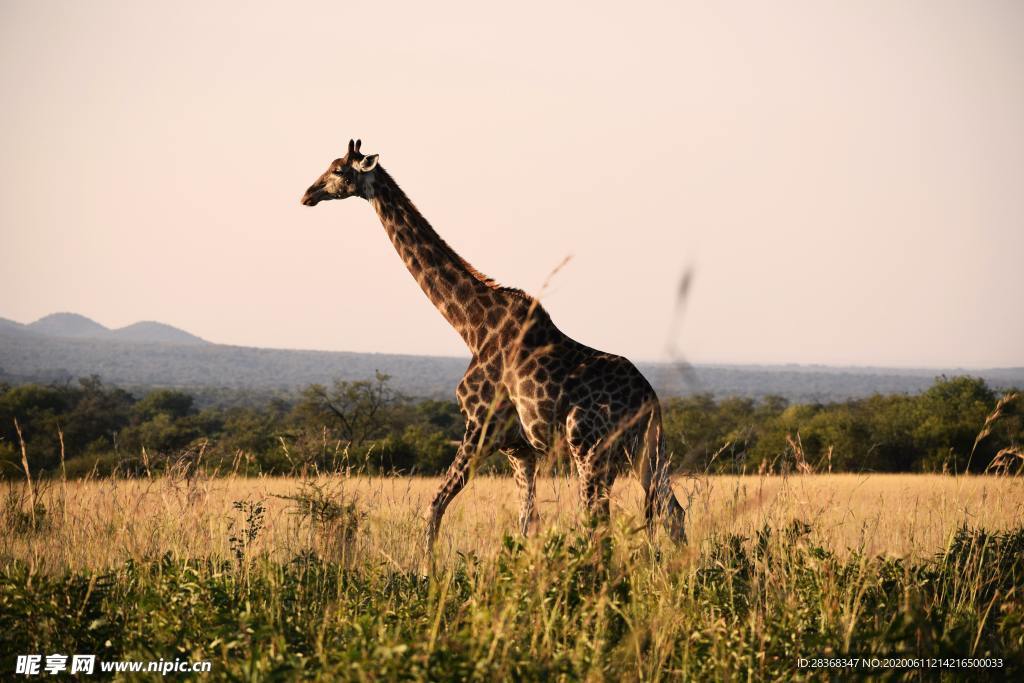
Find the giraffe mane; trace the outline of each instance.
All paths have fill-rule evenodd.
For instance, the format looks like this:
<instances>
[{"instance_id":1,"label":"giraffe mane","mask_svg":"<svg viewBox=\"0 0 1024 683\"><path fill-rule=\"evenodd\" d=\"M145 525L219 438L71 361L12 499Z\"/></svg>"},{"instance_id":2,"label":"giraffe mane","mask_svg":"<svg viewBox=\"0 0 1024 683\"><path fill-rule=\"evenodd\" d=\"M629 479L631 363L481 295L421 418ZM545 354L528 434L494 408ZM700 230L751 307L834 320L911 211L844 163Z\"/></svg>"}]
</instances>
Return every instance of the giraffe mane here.
<instances>
[{"instance_id":1,"label":"giraffe mane","mask_svg":"<svg viewBox=\"0 0 1024 683\"><path fill-rule=\"evenodd\" d=\"M456 254L461 264L471 276L492 289L513 295L525 298L530 298L523 290L502 285L494 279L484 274L463 258ZM450 249L443 239L438 237L445 247ZM455 253L453 249L451 253Z\"/></svg>"},{"instance_id":2,"label":"giraffe mane","mask_svg":"<svg viewBox=\"0 0 1024 683\"><path fill-rule=\"evenodd\" d=\"M534 299L522 289L504 286L497 281L482 272L457 253L434 229L393 177L382 167L378 165L377 170L386 183L392 186L414 212L417 219L429 226L435 242L447 253L453 257L465 270L470 276L491 289L530 301Z\"/></svg>"}]
</instances>

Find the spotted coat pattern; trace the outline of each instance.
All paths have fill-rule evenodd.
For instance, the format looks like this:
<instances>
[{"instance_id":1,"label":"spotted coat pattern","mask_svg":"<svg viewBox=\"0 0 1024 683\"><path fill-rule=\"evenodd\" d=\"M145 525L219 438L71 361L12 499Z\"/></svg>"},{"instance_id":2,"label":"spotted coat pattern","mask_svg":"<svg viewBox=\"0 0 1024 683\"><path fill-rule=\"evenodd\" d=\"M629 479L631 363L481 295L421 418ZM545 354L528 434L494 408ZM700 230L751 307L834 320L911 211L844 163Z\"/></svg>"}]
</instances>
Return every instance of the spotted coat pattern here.
<instances>
[{"instance_id":1,"label":"spotted coat pattern","mask_svg":"<svg viewBox=\"0 0 1024 683\"><path fill-rule=\"evenodd\" d=\"M525 535L535 520L537 458L560 443L566 443L579 476L581 501L592 515L605 519L609 513L609 490L617 475L631 468L645 489L645 514L649 530L660 517L673 539L683 542L685 513L670 487L658 399L650 384L628 359L587 347L560 332L537 300L516 289L502 287L467 263L439 236L377 160L377 155L363 156L360 143L351 140L346 156L336 160L306 193L302 203L312 206L324 200L358 196L368 200L376 211L396 251L431 302L464 340L473 357L455 393L466 425L463 440L429 509L426 547L432 549L444 511L468 481L473 464L482 456L499 449L508 456L520 493L519 530Z\"/></svg>"}]
</instances>

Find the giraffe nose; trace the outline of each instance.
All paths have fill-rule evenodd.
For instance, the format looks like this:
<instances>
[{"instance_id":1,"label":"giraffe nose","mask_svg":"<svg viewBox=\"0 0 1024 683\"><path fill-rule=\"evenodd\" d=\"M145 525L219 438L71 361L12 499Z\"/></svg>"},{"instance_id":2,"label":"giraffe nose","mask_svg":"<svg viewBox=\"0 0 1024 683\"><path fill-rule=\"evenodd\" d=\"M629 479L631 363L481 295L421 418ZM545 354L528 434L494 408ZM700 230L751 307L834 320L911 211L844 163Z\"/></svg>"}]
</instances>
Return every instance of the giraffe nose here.
<instances>
[{"instance_id":1,"label":"giraffe nose","mask_svg":"<svg viewBox=\"0 0 1024 683\"><path fill-rule=\"evenodd\" d=\"M318 184L315 184L307 189L301 200L301 204L308 206L315 206L322 199L323 193L323 187Z\"/></svg>"}]
</instances>

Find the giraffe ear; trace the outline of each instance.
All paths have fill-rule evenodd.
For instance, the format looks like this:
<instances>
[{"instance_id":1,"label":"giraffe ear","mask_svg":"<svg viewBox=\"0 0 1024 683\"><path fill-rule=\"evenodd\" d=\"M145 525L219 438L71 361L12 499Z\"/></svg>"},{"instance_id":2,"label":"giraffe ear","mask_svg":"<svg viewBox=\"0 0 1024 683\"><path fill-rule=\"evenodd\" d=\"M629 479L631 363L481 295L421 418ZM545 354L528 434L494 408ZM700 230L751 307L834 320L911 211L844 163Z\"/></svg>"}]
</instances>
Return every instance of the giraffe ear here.
<instances>
[{"instance_id":1,"label":"giraffe ear","mask_svg":"<svg viewBox=\"0 0 1024 683\"><path fill-rule=\"evenodd\" d=\"M359 169L363 172L368 172L377 167L379 156L378 154L372 154L364 157L359 163Z\"/></svg>"}]
</instances>

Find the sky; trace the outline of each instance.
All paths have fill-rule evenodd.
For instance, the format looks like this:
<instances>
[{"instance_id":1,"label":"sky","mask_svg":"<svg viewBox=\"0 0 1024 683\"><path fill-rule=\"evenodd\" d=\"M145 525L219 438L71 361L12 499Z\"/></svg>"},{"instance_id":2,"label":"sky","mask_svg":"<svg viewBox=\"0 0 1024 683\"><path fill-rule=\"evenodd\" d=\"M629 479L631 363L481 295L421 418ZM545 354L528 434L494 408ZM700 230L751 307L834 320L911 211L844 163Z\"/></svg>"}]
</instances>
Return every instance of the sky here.
<instances>
[{"instance_id":1,"label":"sky","mask_svg":"<svg viewBox=\"0 0 1024 683\"><path fill-rule=\"evenodd\" d=\"M343 3L98 2L0 1L0 316L27 323L54 311L76 311L112 328L147 319L176 325L211 341L248 346L449 355L468 353L398 260L372 208L357 198L304 208L300 195L355 136L361 138L446 240L478 269L504 283L538 294L561 329L586 344L641 360L666 360L672 347L692 362L964 367L1024 366L1024 2L927 0L834 2ZM680 277L689 270L692 280L682 321L673 319Z\"/></svg>"}]
</instances>

